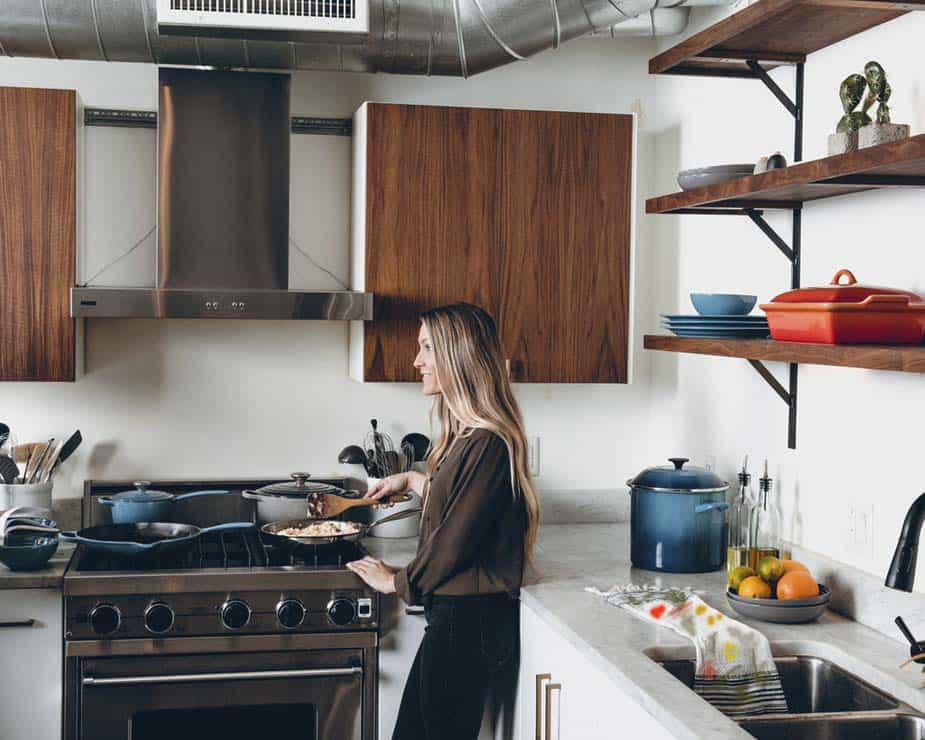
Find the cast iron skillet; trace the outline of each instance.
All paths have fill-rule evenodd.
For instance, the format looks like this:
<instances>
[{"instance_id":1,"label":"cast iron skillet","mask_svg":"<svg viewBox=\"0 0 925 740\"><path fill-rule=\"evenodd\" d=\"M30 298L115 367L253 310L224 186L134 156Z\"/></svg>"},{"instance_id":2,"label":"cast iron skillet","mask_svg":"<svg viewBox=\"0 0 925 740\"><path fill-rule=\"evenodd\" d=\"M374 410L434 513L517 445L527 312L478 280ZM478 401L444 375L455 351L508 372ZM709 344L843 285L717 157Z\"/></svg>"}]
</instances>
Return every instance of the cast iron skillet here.
<instances>
[{"instance_id":1,"label":"cast iron skillet","mask_svg":"<svg viewBox=\"0 0 925 740\"><path fill-rule=\"evenodd\" d=\"M229 523L203 528L187 524L156 522L140 522L96 526L75 531L62 531L59 536L61 540L76 543L86 550L120 556L135 556L182 552L190 548L202 534L220 531L254 529L255 525L251 522L241 522Z\"/></svg>"}]
</instances>

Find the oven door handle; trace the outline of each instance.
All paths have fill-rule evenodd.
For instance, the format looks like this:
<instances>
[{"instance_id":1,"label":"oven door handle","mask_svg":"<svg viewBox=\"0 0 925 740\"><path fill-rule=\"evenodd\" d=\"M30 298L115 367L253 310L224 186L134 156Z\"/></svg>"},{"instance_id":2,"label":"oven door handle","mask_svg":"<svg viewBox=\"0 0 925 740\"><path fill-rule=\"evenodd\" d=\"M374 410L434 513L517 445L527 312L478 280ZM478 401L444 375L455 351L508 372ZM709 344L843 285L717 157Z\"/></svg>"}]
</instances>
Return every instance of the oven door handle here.
<instances>
[{"instance_id":1,"label":"oven door handle","mask_svg":"<svg viewBox=\"0 0 925 740\"><path fill-rule=\"evenodd\" d=\"M83 686L112 686L185 682L211 682L264 679L328 677L362 675L364 669L358 665L353 667L335 668L279 670L239 672L134 676L99 678L88 676L83 677L82 682Z\"/></svg>"}]
</instances>

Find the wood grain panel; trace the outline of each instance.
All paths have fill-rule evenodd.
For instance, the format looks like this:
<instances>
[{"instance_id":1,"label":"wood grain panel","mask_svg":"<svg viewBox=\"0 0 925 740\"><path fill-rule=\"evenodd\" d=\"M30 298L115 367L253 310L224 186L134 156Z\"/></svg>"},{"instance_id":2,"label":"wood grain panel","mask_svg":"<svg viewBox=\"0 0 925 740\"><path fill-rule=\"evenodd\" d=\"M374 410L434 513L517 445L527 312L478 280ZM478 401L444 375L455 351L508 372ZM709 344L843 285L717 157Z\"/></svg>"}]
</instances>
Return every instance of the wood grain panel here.
<instances>
[{"instance_id":1,"label":"wood grain panel","mask_svg":"<svg viewBox=\"0 0 925 740\"><path fill-rule=\"evenodd\" d=\"M531 111L503 111L504 158L500 328L505 351L511 354L513 379L524 382L593 383L627 382L632 161L632 116Z\"/></svg>"},{"instance_id":2,"label":"wood grain panel","mask_svg":"<svg viewBox=\"0 0 925 740\"><path fill-rule=\"evenodd\" d=\"M31 381L73 381L75 377L75 325L69 311L69 290L75 283L76 259L76 96L73 91L18 88L0 88L0 283L0 380Z\"/></svg>"},{"instance_id":3,"label":"wood grain panel","mask_svg":"<svg viewBox=\"0 0 925 740\"><path fill-rule=\"evenodd\" d=\"M811 343L782 342L771 340L755 340L690 338L656 335L647 335L644 339L644 348L653 350L782 362L925 373L925 346L835 345Z\"/></svg>"},{"instance_id":4,"label":"wood grain panel","mask_svg":"<svg viewBox=\"0 0 925 740\"><path fill-rule=\"evenodd\" d=\"M758 175L745 177L718 184L649 199L646 203L646 213L667 213L684 208L749 205L753 207L790 207L797 203L883 187L903 187L903 177L909 186L918 187L925 186L925 133L905 139L830 157L804 162Z\"/></svg>"},{"instance_id":5,"label":"wood grain panel","mask_svg":"<svg viewBox=\"0 0 925 740\"><path fill-rule=\"evenodd\" d=\"M500 150L500 113L494 110L401 105L372 104L368 105L367 174L366 290L374 292L376 320L364 326L364 378L369 381L416 381L420 378L412 363L417 351L418 316L426 308L462 300L477 303L497 317L497 273L491 264L499 241L498 219Z\"/></svg>"}]
</instances>

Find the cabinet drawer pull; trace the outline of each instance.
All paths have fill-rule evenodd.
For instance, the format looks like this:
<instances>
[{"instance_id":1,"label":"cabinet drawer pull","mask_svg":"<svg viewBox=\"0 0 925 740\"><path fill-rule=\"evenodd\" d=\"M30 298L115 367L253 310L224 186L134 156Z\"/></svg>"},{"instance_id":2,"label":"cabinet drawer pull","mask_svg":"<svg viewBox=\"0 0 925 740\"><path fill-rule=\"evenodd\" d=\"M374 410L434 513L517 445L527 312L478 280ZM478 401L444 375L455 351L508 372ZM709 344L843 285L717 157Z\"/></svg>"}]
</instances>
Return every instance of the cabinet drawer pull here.
<instances>
[{"instance_id":1,"label":"cabinet drawer pull","mask_svg":"<svg viewBox=\"0 0 925 740\"><path fill-rule=\"evenodd\" d=\"M551 695L553 691L558 691L561 703L561 684L557 683L548 683L545 688L545 699L546 705L545 710L546 714L545 721L545 740L552 740L552 735L551 726L552 722ZM557 740L559 740L558 733L557 731ZM561 723L561 716L559 718Z\"/></svg>"},{"instance_id":2,"label":"cabinet drawer pull","mask_svg":"<svg viewBox=\"0 0 925 740\"><path fill-rule=\"evenodd\" d=\"M406 615L419 616L425 616L425 610L423 606L407 606L405 610Z\"/></svg>"},{"instance_id":3,"label":"cabinet drawer pull","mask_svg":"<svg viewBox=\"0 0 925 740\"><path fill-rule=\"evenodd\" d=\"M0 621L0 629L15 628L30 628L36 625L36 619L24 619L26 620L8 621Z\"/></svg>"},{"instance_id":4,"label":"cabinet drawer pull","mask_svg":"<svg viewBox=\"0 0 925 740\"><path fill-rule=\"evenodd\" d=\"M543 740L543 715L542 711L543 689L543 681L551 681L551 674L546 673L536 675L535 702L536 719L535 724L535 736L536 740Z\"/></svg>"}]
</instances>

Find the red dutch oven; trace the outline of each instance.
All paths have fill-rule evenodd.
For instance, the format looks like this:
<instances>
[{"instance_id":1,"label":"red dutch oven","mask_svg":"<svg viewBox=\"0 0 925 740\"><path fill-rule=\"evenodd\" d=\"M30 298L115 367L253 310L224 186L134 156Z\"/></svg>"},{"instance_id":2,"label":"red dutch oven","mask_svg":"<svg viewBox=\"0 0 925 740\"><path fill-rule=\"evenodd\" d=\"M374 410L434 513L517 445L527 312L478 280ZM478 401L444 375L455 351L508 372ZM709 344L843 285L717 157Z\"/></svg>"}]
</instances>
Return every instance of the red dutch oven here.
<instances>
[{"instance_id":1,"label":"red dutch oven","mask_svg":"<svg viewBox=\"0 0 925 740\"><path fill-rule=\"evenodd\" d=\"M793 290L780 294L769 303L759 306L766 313L772 338L779 341L807 342L831 344L921 344L925 330L925 304L920 296L909 291L858 284L850 270L842 269L837 272L829 286Z\"/></svg>"}]
</instances>

